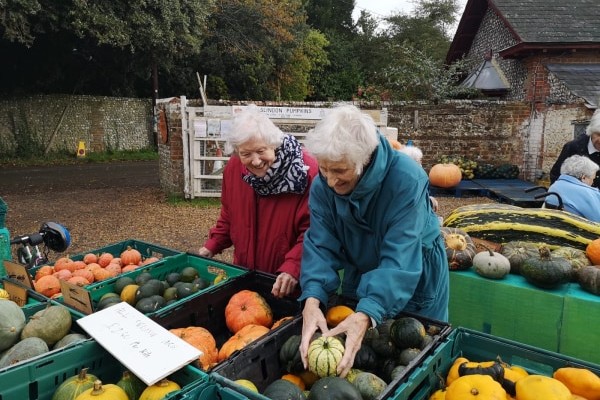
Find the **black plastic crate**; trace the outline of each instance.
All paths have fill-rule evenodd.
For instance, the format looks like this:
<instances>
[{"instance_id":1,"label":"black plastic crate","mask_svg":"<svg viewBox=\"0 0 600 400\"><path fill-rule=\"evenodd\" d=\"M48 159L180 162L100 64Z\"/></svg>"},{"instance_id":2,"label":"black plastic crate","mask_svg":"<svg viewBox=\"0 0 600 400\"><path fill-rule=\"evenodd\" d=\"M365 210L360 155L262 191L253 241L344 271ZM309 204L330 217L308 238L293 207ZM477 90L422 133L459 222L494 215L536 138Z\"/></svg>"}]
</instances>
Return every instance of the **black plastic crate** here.
<instances>
[{"instance_id":1,"label":"black plastic crate","mask_svg":"<svg viewBox=\"0 0 600 400\"><path fill-rule=\"evenodd\" d=\"M271 292L276 276L254 271L250 271L248 274L229 279L212 290L191 298L168 310L151 315L150 318L167 329L195 326L203 327L209 330L215 339L219 348L231 335L226 325L224 312L227 304L233 295L242 290L252 290L263 296L273 311L273 320L275 321L283 317L300 315L301 309L300 303L294 298L275 299Z\"/></svg>"},{"instance_id":2,"label":"black plastic crate","mask_svg":"<svg viewBox=\"0 0 600 400\"><path fill-rule=\"evenodd\" d=\"M249 391L232 381L239 379L247 379L253 382L261 393L271 383L286 373L279 359L279 351L288 338L294 335L301 334L302 326L302 317L298 316L294 320L287 323L280 329L267 335L261 340L241 350L234 359L224 361L211 370L211 376L219 385L233 389L239 392L248 399L255 400L267 400L264 396ZM378 399L389 399L393 395L400 384L405 381L407 376L429 356L451 332L451 328L447 323L431 320L412 314L403 313L399 316L409 316L417 318L427 327L434 326L439 328L439 333L435 335L433 341L425 346L417 357L409 363L401 374L389 384Z\"/></svg>"}]
</instances>

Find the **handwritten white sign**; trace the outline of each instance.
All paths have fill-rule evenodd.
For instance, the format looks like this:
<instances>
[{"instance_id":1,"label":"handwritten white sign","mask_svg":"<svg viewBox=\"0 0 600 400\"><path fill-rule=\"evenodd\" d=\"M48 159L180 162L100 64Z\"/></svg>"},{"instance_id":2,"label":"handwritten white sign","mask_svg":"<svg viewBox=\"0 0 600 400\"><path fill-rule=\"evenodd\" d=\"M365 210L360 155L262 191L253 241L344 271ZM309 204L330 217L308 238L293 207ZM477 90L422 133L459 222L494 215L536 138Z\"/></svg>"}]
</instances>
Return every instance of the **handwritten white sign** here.
<instances>
[{"instance_id":1,"label":"handwritten white sign","mask_svg":"<svg viewBox=\"0 0 600 400\"><path fill-rule=\"evenodd\" d=\"M122 302L77 320L78 324L103 347L149 386L166 377L197 358L203 353L156 323L127 303Z\"/></svg>"}]
</instances>

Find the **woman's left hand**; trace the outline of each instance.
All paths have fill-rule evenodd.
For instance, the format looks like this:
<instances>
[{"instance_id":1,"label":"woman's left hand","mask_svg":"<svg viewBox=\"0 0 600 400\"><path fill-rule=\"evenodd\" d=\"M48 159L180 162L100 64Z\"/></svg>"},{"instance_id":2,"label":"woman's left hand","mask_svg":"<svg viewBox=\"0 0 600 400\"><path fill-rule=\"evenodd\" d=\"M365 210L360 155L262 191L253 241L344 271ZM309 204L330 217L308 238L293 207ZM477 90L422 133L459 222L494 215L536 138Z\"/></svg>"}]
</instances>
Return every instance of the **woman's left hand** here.
<instances>
[{"instance_id":1,"label":"woman's left hand","mask_svg":"<svg viewBox=\"0 0 600 400\"><path fill-rule=\"evenodd\" d=\"M361 312L357 312L350 315L334 328L323 334L323 336L333 336L343 334L346 336L345 343L345 348L343 357L337 368L338 377L345 378L353 365L355 356L360 348L365 334L367 330L371 325L371 320L369 316Z\"/></svg>"},{"instance_id":2,"label":"woman's left hand","mask_svg":"<svg viewBox=\"0 0 600 400\"><path fill-rule=\"evenodd\" d=\"M285 272L283 272L278 275L274 284L272 288L272 294L277 298L282 298L288 295L292 294L296 287L298 282L293 276Z\"/></svg>"}]
</instances>

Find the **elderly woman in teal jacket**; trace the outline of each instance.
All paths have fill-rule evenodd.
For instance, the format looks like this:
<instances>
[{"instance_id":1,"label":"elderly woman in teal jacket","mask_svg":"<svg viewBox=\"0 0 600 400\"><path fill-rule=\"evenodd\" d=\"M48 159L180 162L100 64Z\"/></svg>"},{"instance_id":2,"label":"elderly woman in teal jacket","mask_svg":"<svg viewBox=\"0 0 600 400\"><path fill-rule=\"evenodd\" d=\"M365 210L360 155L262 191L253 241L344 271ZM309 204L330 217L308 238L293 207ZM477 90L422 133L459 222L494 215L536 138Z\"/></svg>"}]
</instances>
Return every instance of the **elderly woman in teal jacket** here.
<instances>
[{"instance_id":1,"label":"elderly woman in teal jacket","mask_svg":"<svg viewBox=\"0 0 600 400\"><path fill-rule=\"evenodd\" d=\"M308 346L313 334L319 330L326 336L346 334L345 352L337 373L344 378L352 366L367 329L405 310L444 322L448 318L449 274L444 243L437 218L431 207L428 191L428 177L424 170L408 156L393 150L387 140L379 134L373 120L354 106L344 105L332 109L307 136L306 148L318 160L320 176L313 182L309 196L310 226L305 234L300 283L302 290L300 300L304 302L302 339L300 349L303 362L306 368ZM340 285L339 270L344 270L341 295L356 301L355 312L334 328L329 331L323 311Z\"/></svg>"}]
</instances>

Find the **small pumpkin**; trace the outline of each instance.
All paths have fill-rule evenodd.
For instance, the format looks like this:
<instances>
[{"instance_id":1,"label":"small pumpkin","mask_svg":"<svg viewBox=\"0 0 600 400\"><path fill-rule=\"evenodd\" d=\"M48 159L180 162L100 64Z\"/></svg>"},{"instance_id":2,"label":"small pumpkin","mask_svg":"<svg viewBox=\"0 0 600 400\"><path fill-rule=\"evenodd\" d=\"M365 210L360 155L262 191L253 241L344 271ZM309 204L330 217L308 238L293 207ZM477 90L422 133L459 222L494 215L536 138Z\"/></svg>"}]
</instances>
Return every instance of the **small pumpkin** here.
<instances>
[{"instance_id":1,"label":"small pumpkin","mask_svg":"<svg viewBox=\"0 0 600 400\"><path fill-rule=\"evenodd\" d=\"M429 172L429 180L431 185L442 188L451 188L457 186L461 182L462 178L462 173L460 169L457 165L450 163L440 163L433 165Z\"/></svg>"},{"instance_id":2,"label":"small pumpkin","mask_svg":"<svg viewBox=\"0 0 600 400\"><path fill-rule=\"evenodd\" d=\"M326 319L327 325L331 328L335 327L346 318L350 315L354 313L353 309L347 306L343 305L338 305L329 308L326 313Z\"/></svg>"},{"instance_id":3,"label":"small pumpkin","mask_svg":"<svg viewBox=\"0 0 600 400\"><path fill-rule=\"evenodd\" d=\"M36 281L34 283L34 287L36 291L47 297L52 297L52 296L61 292L60 284L60 280L56 276L52 275L46 275L41 277Z\"/></svg>"},{"instance_id":4,"label":"small pumpkin","mask_svg":"<svg viewBox=\"0 0 600 400\"><path fill-rule=\"evenodd\" d=\"M539 255L526 259L521 267L521 274L527 281L536 286L547 289L551 289L569 281L572 274L572 266L566 259L552 256L550 250L545 246L539 247Z\"/></svg>"},{"instance_id":5,"label":"small pumpkin","mask_svg":"<svg viewBox=\"0 0 600 400\"><path fill-rule=\"evenodd\" d=\"M129 399L139 399L139 398L147 386L143 381L129 371L125 370L122 375L121 379L115 384L123 389L127 394Z\"/></svg>"},{"instance_id":6,"label":"small pumpkin","mask_svg":"<svg viewBox=\"0 0 600 400\"><path fill-rule=\"evenodd\" d=\"M0 351L7 349L19 340L20 335L26 323L26 317L22 309L13 301L0 301Z\"/></svg>"},{"instance_id":7,"label":"small pumpkin","mask_svg":"<svg viewBox=\"0 0 600 400\"><path fill-rule=\"evenodd\" d=\"M444 239L447 257L450 270L465 270L471 267L473 262L473 258L476 253L475 246L469 235L464 231L458 228L442 227L441 232Z\"/></svg>"},{"instance_id":8,"label":"small pumpkin","mask_svg":"<svg viewBox=\"0 0 600 400\"><path fill-rule=\"evenodd\" d=\"M580 269L577 274L577 278L581 288L593 294L600 295L600 266L587 266Z\"/></svg>"},{"instance_id":9,"label":"small pumpkin","mask_svg":"<svg viewBox=\"0 0 600 400\"><path fill-rule=\"evenodd\" d=\"M178 383L165 378L150 386L146 387L140 395L139 400L161 400L168 394L180 390L181 388Z\"/></svg>"},{"instance_id":10,"label":"small pumpkin","mask_svg":"<svg viewBox=\"0 0 600 400\"><path fill-rule=\"evenodd\" d=\"M587 256L593 265L600 265L600 238L599 238L592 241L586 246L586 250L585 251Z\"/></svg>"},{"instance_id":11,"label":"small pumpkin","mask_svg":"<svg viewBox=\"0 0 600 400\"><path fill-rule=\"evenodd\" d=\"M569 389L572 394L581 396L589 400L600 400L600 377L591 371L585 368L567 367L557 369L553 374L553 377L561 382Z\"/></svg>"},{"instance_id":12,"label":"small pumpkin","mask_svg":"<svg viewBox=\"0 0 600 400\"><path fill-rule=\"evenodd\" d=\"M392 324L390 330L390 337L393 343L398 349L415 348L419 348L423 340L427 334L424 325L417 319L413 317L398 317Z\"/></svg>"},{"instance_id":13,"label":"small pumpkin","mask_svg":"<svg viewBox=\"0 0 600 400\"><path fill-rule=\"evenodd\" d=\"M476 273L481 276L492 279L501 279L509 273L511 268L509 260L501 254L491 250L487 250L476 254L473 259L473 268Z\"/></svg>"},{"instance_id":14,"label":"small pumpkin","mask_svg":"<svg viewBox=\"0 0 600 400\"><path fill-rule=\"evenodd\" d=\"M571 280L576 282L577 278L577 272L583 267L591 265L591 263L584 250L566 246L563 246L553 250L551 253L554 257L561 257L569 261L572 267L572 275Z\"/></svg>"},{"instance_id":15,"label":"small pumpkin","mask_svg":"<svg viewBox=\"0 0 600 400\"><path fill-rule=\"evenodd\" d=\"M359 390L351 383L345 379L335 376L329 376L320 379L314 383L307 398L309 400L321 400L325 399L330 400L363 400Z\"/></svg>"},{"instance_id":16,"label":"small pumpkin","mask_svg":"<svg viewBox=\"0 0 600 400\"><path fill-rule=\"evenodd\" d=\"M226 324L228 328L232 333L236 333L248 324L260 325L269 328L273 325L273 316L272 309L263 297L257 292L249 290L241 290L233 295L226 306L225 313Z\"/></svg>"},{"instance_id":17,"label":"small pumpkin","mask_svg":"<svg viewBox=\"0 0 600 400\"><path fill-rule=\"evenodd\" d=\"M337 367L343 356L344 352L344 345L337 337L327 337L321 336L312 341L309 345L308 352L308 369L321 378L329 376L333 376L337 375Z\"/></svg>"},{"instance_id":18,"label":"small pumpkin","mask_svg":"<svg viewBox=\"0 0 600 400\"><path fill-rule=\"evenodd\" d=\"M516 382L516 398L519 400L538 400L542 399L555 400L571 400L572 396L570 390L561 381L547 376L539 375L530 375Z\"/></svg>"},{"instance_id":19,"label":"small pumpkin","mask_svg":"<svg viewBox=\"0 0 600 400\"><path fill-rule=\"evenodd\" d=\"M267 386L263 392L263 396L273 400L304 400L305 398L302 390L296 385L288 380L284 379L276 379Z\"/></svg>"},{"instance_id":20,"label":"small pumpkin","mask_svg":"<svg viewBox=\"0 0 600 400\"><path fill-rule=\"evenodd\" d=\"M94 375L87 373L87 368L82 368L78 374L67 379L62 383L59 386L55 391L51 400L73 399L88 389L92 388L95 381L99 379Z\"/></svg>"},{"instance_id":21,"label":"small pumpkin","mask_svg":"<svg viewBox=\"0 0 600 400\"><path fill-rule=\"evenodd\" d=\"M453 381L451 385L448 388L447 386L445 400L479 400L483 399L488 400L506 400L507 396L506 392L498 382L493 379L490 375L484 375L475 374L462 376ZM542 398L541 396L538 400Z\"/></svg>"},{"instance_id":22,"label":"small pumpkin","mask_svg":"<svg viewBox=\"0 0 600 400\"><path fill-rule=\"evenodd\" d=\"M135 249L130 246L129 246L120 254L121 264L124 266L132 264L136 265L140 264L142 260L142 256L140 252L136 249Z\"/></svg>"},{"instance_id":23,"label":"small pumpkin","mask_svg":"<svg viewBox=\"0 0 600 400\"><path fill-rule=\"evenodd\" d=\"M519 274L522 264L526 259L537 256L539 253L538 246L530 242L518 241L510 241L502 245L500 253L506 257L509 260L511 269L510 272L514 274Z\"/></svg>"},{"instance_id":24,"label":"small pumpkin","mask_svg":"<svg viewBox=\"0 0 600 400\"><path fill-rule=\"evenodd\" d=\"M367 372L362 372L357 375L352 383L360 392L363 400L374 400L380 396L383 392L387 386L386 382L373 373Z\"/></svg>"},{"instance_id":25,"label":"small pumpkin","mask_svg":"<svg viewBox=\"0 0 600 400\"><path fill-rule=\"evenodd\" d=\"M21 339L32 337L37 337L45 341L48 346L52 346L69 333L72 325L72 318L71 314L67 308L61 305L51 305L37 312L31 317L24 327L21 333Z\"/></svg>"},{"instance_id":26,"label":"small pumpkin","mask_svg":"<svg viewBox=\"0 0 600 400\"><path fill-rule=\"evenodd\" d=\"M199 358L199 362L202 369L206 371L210 369L215 364L218 362L218 351L216 346L216 342L211 332L202 327L191 326L184 328L174 328L169 331L201 351L203 353Z\"/></svg>"},{"instance_id":27,"label":"small pumpkin","mask_svg":"<svg viewBox=\"0 0 600 400\"><path fill-rule=\"evenodd\" d=\"M96 380L92 385L94 386L84 391L75 398L75 400L129 400L126 392L118 386L113 384L105 384L104 386L100 380Z\"/></svg>"},{"instance_id":28,"label":"small pumpkin","mask_svg":"<svg viewBox=\"0 0 600 400\"><path fill-rule=\"evenodd\" d=\"M237 350L241 349L269 332L269 328L259 325L250 324L244 327L226 341L221 347L218 353L218 363L228 358Z\"/></svg>"},{"instance_id":29,"label":"small pumpkin","mask_svg":"<svg viewBox=\"0 0 600 400\"><path fill-rule=\"evenodd\" d=\"M301 341L301 335L291 335L284 343L280 349L279 353L279 357L280 363L283 367L286 372L290 373L299 373L304 370L299 349Z\"/></svg>"},{"instance_id":30,"label":"small pumpkin","mask_svg":"<svg viewBox=\"0 0 600 400\"><path fill-rule=\"evenodd\" d=\"M377 366L377 356L375 352L370 345L363 342L361 346L355 356L354 363L353 367L363 370L374 370Z\"/></svg>"}]
</instances>

